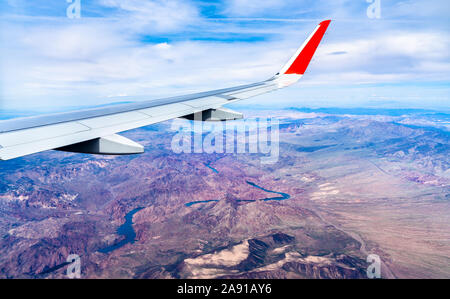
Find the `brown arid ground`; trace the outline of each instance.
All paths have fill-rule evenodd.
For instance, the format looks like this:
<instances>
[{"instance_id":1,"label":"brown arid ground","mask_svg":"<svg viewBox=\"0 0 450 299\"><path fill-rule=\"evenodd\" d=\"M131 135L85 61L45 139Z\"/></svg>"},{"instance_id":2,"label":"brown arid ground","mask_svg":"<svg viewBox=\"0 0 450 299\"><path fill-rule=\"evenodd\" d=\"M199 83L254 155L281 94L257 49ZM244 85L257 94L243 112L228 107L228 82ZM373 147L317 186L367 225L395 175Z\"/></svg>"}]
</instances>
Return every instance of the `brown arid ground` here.
<instances>
[{"instance_id":1,"label":"brown arid ground","mask_svg":"<svg viewBox=\"0 0 450 299\"><path fill-rule=\"evenodd\" d=\"M126 133L130 137L146 146L146 153L139 156L110 157L54 152L44 153L0 163L0 278L66 278L66 257L73 252L81 257L83 278L366 278L367 255L378 254L382 262L382 278L450 278L450 207L449 136L447 130L403 125L402 118L320 114L292 110L258 111L249 116L272 116L280 119L280 154L275 164L261 164L261 154L175 154L171 149L172 131L167 123ZM282 200L262 200L279 196L288 195Z\"/></svg>"}]
</instances>

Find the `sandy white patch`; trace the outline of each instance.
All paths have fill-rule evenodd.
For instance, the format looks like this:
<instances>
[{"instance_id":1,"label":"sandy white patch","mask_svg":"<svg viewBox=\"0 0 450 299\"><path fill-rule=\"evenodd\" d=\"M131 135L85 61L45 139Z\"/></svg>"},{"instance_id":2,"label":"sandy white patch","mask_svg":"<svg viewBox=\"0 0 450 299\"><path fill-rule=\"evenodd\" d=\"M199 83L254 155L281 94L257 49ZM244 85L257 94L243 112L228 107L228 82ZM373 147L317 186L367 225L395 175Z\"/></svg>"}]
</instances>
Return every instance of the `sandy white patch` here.
<instances>
[{"instance_id":1,"label":"sandy white patch","mask_svg":"<svg viewBox=\"0 0 450 299\"><path fill-rule=\"evenodd\" d=\"M59 235L59 232L62 227L68 220L61 219L49 218L42 221L36 222L30 222L16 228L9 230L9 234L14 236L19 237L30 239L55 238Z\"/></svg>"},{"instance_id":2,"label":"sandy white patch","mask_svg":"<svg viewBox=\"0 0 450 299\"><path fill-rule=\"evenodd\" d=\"M247 240L239 244L232 247L232 248L223 250L215 253L203 255L197 258L187 259L184 260L185 265L184 269L189 273L187 278L191 278L208 279L217 277L223 275L233 274L239 272L236 270L224 269L220 269L216 267L229 267L236 266L247 258L249 254L249 245Z\"/></svg>"}]
</instances>

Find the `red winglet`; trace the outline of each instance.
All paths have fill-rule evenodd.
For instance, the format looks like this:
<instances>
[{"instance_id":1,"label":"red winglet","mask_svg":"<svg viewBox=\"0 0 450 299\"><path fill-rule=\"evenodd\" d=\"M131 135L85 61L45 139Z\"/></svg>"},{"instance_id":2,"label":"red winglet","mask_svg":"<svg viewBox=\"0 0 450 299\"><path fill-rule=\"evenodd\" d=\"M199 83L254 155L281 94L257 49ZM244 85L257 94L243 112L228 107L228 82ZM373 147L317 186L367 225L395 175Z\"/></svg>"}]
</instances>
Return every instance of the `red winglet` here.
<instances>
[{"instance_id":1,"label":"red winglet","mask_svg":"<svg viewBox=\"0 0 450 299\"><path fill-rule=\"evenodd\" d=\"M303 75L305 72L312 58L324 35L331 21L332 20L327 20L321 22L313 35L308 42L301 51L295 60L285 73L286 74L296 74Z\"/></svg>"}]
</instances>

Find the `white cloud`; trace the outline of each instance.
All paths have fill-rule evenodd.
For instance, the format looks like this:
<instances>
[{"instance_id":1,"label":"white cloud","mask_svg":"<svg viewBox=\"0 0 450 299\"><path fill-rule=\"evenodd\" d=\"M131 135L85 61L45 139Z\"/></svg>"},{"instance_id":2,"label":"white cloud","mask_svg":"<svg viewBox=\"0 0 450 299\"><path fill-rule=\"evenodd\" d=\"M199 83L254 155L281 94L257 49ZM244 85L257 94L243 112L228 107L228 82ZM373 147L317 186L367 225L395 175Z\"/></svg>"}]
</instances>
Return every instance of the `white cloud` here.
<instances>
[{"instance_id":1,"label":"white cloud","mask_svg":"<svg viewBox=\"0 0 450 299\"><path fill-rule=\"evenodd\" d=\"M310 76L309 80L314 83L316 79L319 83L324 83L324 79L328 76L327 82L346 84L353 83L357 84L364 83L396 83L411 80L418 82L422 80L450 80L450 65L449 61L450 45L450 40L445 34L434 32L414 32L393 30L385 32L377 36L324 44L319 50L314 63L315 73ZM332 55L336 53L341 55Z\"/></svg>"},{"instance_id":2,"label":"white cloud","mask_svg":"<svg viewBox=\"0 0 450 299\"><path fill-rule=\"evenodd\" d=\"M100 24L77 24L75 25L66 25L53 27L49 26L40 26L28 28L22 31L14 31L15 36L14 39L18 41L17 46L30 50L37 55L55 59L89 60L102 54L102 53L111 49L122 47L127 41L106 25Z\"/></svg>"},{"instance_id":3,"label":"white cloud","mask_svg":"<svg viewBox=\"0 0 450 299\"><path fill-rule=\"evenodd\" d=\"M98 0L106 6L118 9L114 13L115 18L83 18L77 21L47 19L41 20L30 19L5 21L1 24L0 97L11 107L90 105L110 102L113 95L150 95L145 99L224 87L265 79L276 73L314 27L316 22L294 23L257 23L247 24L211 21L200 17L197 9L192 3L172 0L166 1L138 1ZM332 23L329 33L300 84L304 86L326 85L356 85L366 83L394 83L450 80L449 52L449 38L445 31L426 29L411 29L386 22L376 23L345 23L337 21ZM271 36L269 40L256 42L226 42L189 40L183 37L184 32L196 33L207 32L210 36L220 37L226 33ZM138 36L148 32L151 36L164 37L169 32L176 33L180 41L150 44L139 41ZM260 9L279 9L281 4L266 0L253 10L250 1L234 1L242 7L248 6L247 14Z\"/></svg>"},{"instance_id":4,"label":"white cloud","mask_svg":"<svg viewBox=\"0 0 450 299\"><path fill-rule=\"evenodd\" d=\"M450 3L446 0L430 0L426 1L414 0L406 0L392 3L386 11L387 15L394 18L405 18L403 17L412 18L428 18L430 17L435 19L436 17L448 19L448 15L450 14Z\"/></svg>"},{"instance_id":5,"label":"white cloud","mask_svg":"<svg viewBox=\"0 0 450 299\"><path fill-rule=\"evenodd\" d=\"M272 9L277 9L286 5L286 0L285 2L276 0L261 0L257 1L247 0L232 0L228 2L228 6L225 12L231 15L241 16L245 16L258 14L266 11Z\"/></svg>"},{"instance_id":6,"label":"white cloud","mask_svg":"<svg viewBox=\"0 0 450 299\"><path fill-rule=\"evenodd\" d=\"M189 3L188 1L170 0L100 0L100 3L105 6L120 9L120 12L124 18L123 26L131 27L135 30L150 32L167 32L181 29L185 26L193 24L199 20L199 14L197 8Z\"/></svg>"}]
</instances>

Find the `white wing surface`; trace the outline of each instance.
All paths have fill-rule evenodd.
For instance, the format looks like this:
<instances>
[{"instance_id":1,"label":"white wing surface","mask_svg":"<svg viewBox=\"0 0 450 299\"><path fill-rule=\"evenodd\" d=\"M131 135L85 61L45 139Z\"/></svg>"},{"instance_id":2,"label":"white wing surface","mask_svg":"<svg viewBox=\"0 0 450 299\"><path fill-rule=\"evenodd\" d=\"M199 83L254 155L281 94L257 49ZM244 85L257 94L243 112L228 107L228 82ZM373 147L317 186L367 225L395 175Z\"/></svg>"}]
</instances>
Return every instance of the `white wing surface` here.
<instances>
[{"instance_id":1,"label":"white wing surface","mask_svg":"<svg viewBox=\"0 0 450 299\"><path fill-rule=\"evenodd\" d=\"M0 160L7 160L43 151L54 149L67 151L100 154L132 154L144 152L142 146L134 142L116 134L125 131L180 117L186 117L199 112L208 112L208 116L214 113L216 121L218 115L223 120L236 119L239 114L226 109L221 109L222 106L236 101L245 99L266 93L288 86L298 81L306 70L331 20L327 20L320 23L310 36L278 74L266 81L224 89L155 100L68 112L41 116L13 119L0 121Z\"/></svg>"}]
</instances>

